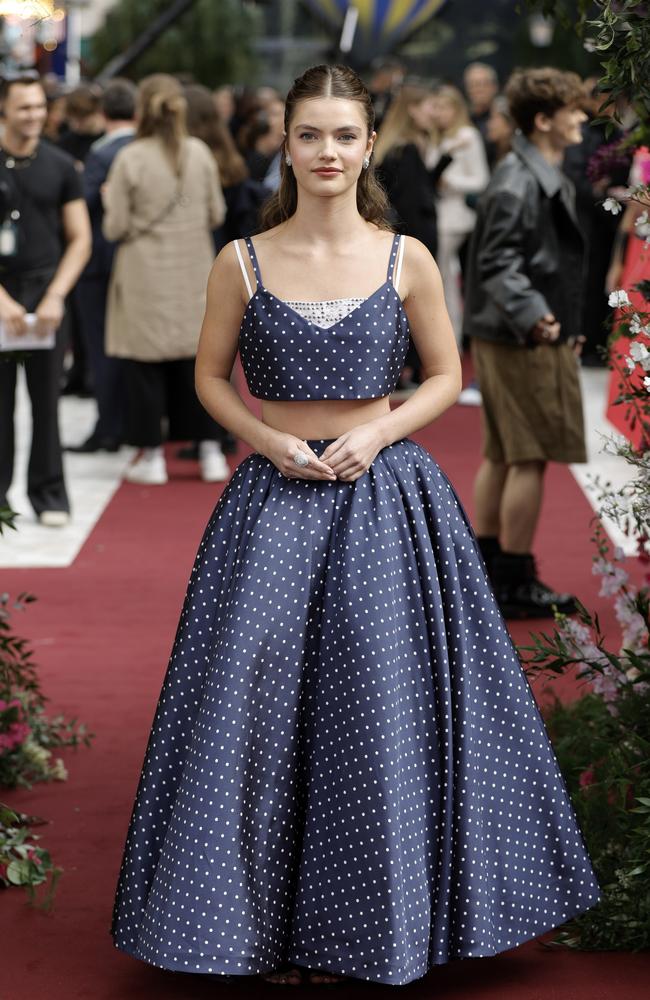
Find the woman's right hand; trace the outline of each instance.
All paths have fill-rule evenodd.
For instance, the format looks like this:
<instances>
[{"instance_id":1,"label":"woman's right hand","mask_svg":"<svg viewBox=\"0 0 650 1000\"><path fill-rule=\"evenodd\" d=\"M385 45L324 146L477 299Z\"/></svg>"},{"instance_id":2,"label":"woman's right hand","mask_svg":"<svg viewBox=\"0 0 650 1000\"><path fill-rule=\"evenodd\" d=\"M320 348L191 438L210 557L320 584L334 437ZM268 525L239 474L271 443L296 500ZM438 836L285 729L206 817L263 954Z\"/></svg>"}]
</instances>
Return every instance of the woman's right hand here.
<instances>
[{"instance_id":1,"label":"woman's right hand","mask_svg":"<svg viewBox=\"0 0 650 1000\"><path fill-rule=\"evenodd\" d=\"M314 480L328 480L333 481L337 478L334 472L328 464L321 461L305 441L287 433L277 432L273 437L271 444L265 451L265 456L271 460L281 474L289 478L300 478ZM299 450L308 456L310 464L302 466L297 465L293 459Z\"/></svg>"}]
</instances>

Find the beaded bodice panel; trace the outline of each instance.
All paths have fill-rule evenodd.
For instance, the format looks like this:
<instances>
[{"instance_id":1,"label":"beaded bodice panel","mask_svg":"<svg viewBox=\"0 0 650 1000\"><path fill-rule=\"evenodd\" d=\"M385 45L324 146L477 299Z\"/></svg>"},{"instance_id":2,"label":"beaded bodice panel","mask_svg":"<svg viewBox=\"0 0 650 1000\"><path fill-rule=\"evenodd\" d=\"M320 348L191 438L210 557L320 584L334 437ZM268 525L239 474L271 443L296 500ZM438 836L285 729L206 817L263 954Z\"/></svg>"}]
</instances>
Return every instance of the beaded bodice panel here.
<instances>
[{"instance_id":1,"label":"beaded bodice panel","mask_svg":"<svg viewBox=\"0 0 650 1000\"><path fill-rule=\"evenodd\" d=\"M286 304L292 311L297 313L309 322L326 329L338 322L364 302L364 298L342 298L331 300L308 301L286 300Z\"/></svg>"},{"instance_id":2,"label":"beaded bodice panel","mask_svg":"<svg viewBox=\"0 0 650 1000\"><path fill-rule=\"evenodd\" d=\"M278 298L264 287L252 240L246 242L257 281L257 289L249 301L242 321L239 338L239 352L248 387L253 396L266 400L283 400L364 399L385 396L394 391L404 363L409 341L408 319L392 278L400 238L396 235L391 249L387 281L368 297L348 300L349 307L330 324L303 314L302 306L321 308L325 305L342 309L343 300L331 300L327 303L289 303Z\"/></svg>"}]
</instances>

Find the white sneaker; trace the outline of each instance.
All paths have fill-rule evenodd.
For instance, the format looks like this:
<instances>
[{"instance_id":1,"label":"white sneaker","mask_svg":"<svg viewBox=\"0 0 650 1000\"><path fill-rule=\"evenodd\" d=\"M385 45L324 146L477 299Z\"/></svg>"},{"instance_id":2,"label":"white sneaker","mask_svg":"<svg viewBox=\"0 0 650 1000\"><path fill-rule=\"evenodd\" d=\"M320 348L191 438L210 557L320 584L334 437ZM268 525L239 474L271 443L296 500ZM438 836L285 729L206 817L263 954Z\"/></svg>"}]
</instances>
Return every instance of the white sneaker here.
<instances>
[{"instance_id":1,"label":"white sneaker","mask_svg":"<svg viewBox=\"0 0 650 1000\"><path fill-rule=\"evenodd\" d=\"M168 482L167 470L164 455L160 454L148 455L144 452L133 464L129 466L125 473L125 479L132 483L151 485L162 485Z\"/></svg>"},{"instance_id":2,"label":"white sneaker","mask_svg":"<svg viewBox=\"0 0 650 1000\"><path fill-rule=\"evenodd\" d=\"M62 510L45 510L38 515L39 521L43 526L50 527L66 527L70 520L70 516L69 512Z\"/></svg>"},{"instance_id":3,"label":"white sneaker","mask_svg":"<svg viewBox=\"0 0 650 1000\"><path fill-rule=\"evenodd\" d=\"M479 387L475 384L471 384L461 391L457 401L460 405L469 406L481 406L482 400L482 396Z\"/></svg>"},{"instance_id":4,"label":"white sneaker","mask_svg":"<svg viewBox=\"0 0 650 1000\"><path fill-rule=\"evenodd\" d=\"M203 441L199 443L199 461L201 478L205 482L215 482L228 480L230 476L230 468L219 443L215 441Z\"/></svg>"}]
</instances>

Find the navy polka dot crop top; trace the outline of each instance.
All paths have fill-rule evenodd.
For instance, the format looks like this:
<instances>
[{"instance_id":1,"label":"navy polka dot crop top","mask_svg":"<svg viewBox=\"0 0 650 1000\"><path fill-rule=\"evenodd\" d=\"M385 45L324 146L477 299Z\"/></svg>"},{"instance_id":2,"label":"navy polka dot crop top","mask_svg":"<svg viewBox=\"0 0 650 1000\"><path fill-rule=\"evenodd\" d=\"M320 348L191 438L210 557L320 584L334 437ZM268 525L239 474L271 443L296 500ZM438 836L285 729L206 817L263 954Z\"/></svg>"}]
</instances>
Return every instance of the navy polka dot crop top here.
<instances>
[{"instance_id":1,"label":"navy polka dot crop top","mask_svg":"<svg viewBox=\"0 0 650 1000\"><path fill-rule=\"evenodd\" d=\"M250 296L240 327L239 353L250 394L264 400L283 400L365 399L386 396L395 390L404 362L409 342L409 326L407 317L392 276L399 248L401 259L400 235L393 239L386 282L331 327L323 327L305 318L264 287L252 239L245 240L257 282L257 289L253 294L237 241L235 245Z\"/></svg>"}]
</instances>

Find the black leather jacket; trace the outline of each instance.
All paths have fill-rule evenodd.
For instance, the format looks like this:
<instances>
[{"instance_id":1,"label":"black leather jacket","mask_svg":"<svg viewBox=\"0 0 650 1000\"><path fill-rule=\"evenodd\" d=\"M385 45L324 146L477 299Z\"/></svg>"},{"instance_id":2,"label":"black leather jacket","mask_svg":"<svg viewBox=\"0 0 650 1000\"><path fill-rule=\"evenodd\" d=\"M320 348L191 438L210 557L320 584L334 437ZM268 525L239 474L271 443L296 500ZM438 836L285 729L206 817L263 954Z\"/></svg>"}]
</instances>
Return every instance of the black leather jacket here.
<instances>
[{"instance_id":1,"label":"black leather jacket","mask_svg":"<svg viewBox=\"0 0 650 1000\"><path fill-rule=\"evenodd\" d=\"M477 205L477 222L469 248L465 286L464 333L471 337L519 346L533 346L530 336L532 328L543 315L552 312L560 323L560 342L571 341L582 332L580 327L584 277L585 246L575 212L573 184L560 170L551 165L520 132L513 138L513 149L497 167L488 187Z\"/></svg>"}]
</instances>

